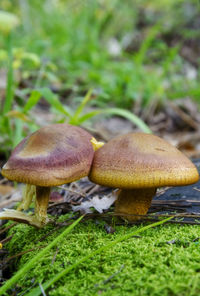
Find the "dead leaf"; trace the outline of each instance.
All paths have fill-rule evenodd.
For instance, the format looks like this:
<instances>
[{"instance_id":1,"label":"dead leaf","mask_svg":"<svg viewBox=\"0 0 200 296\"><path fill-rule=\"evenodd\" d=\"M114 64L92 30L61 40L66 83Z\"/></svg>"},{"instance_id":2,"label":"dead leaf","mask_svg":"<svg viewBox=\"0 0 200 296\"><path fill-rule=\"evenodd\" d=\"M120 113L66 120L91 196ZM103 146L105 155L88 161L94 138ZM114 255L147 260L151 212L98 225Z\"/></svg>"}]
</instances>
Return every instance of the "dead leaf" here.
<instances>
[{"instance_id":1,"label":"dead leaf","mask_svg":"<svg viewBox=\"0 0 200 296\"><path fill-rule=\"evenodd\" d=\"M98 197L100 196L96 195L90 200L83 201L80 205L76 206L72 206L73 211L79 211L86 214L88 213L92 213L93 211L90 209L92 208L96 209L99 213L103 213L103 211L109 209L110 207L115 201L117 197L115 193L114 193L109 197L105 195L102 197Z\"/></svg>"}]
</instances>

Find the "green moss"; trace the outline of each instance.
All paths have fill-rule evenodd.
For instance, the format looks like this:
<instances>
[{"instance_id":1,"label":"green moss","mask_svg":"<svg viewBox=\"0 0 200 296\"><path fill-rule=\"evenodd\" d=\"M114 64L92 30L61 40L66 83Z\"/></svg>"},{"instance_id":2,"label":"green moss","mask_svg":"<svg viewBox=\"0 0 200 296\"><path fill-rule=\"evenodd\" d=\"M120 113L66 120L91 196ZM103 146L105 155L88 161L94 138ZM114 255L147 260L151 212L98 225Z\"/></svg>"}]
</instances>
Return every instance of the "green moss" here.
<instances>
[{"instance_id":1,"label":"green moss","mask_svg":"<svg viewBox=\"0 0 200 296\"><path fill-rule=\"evenodd\" d=\"M138 237L133 237L129 240L118 243L115 247L100 254L89 260L67 275L49 289L49 295L53 296L76 295L153 295L181 295L199 295L200 291L200 241L192 241L199 236L199 226L165 225L147 230ZM38 282L44 282L79 259L116 238L120 235L131 232L138 227L117 226L115 234L107 234L104 229L103 223L97 224L92 221L88 221L80 224L70 233L62 243L49 251L42 261L39 261L35 267L18 282L18 286L21 286L24 292L34 283L37 287ZM37 230L31 227L24 225L18 225L10 230L9 235L13 233L13 239L6 245L11 255L40 246L45 246L64 229L53 231L53 226L48 226L41 230ZM25 254L15 262L14 268L17 270L39 251L35 251ZM175 239L175 243L171 244L166 243Z\"/></svg>"}]
</instances>

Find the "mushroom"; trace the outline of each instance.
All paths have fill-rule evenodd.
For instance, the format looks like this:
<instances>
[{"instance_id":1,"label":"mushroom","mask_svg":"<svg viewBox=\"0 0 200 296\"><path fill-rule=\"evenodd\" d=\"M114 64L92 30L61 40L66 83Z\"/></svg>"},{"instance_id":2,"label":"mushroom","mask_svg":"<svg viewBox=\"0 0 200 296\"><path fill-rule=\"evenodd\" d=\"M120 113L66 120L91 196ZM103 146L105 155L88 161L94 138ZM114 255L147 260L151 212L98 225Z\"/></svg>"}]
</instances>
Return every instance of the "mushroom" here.
<instances>
[{"instance_id":1,"label":"mushroom","mask_svg":"<svg viewBox=\"0 0 200 296\"><path fill-rule=\"evenodd\" d=\"M199 175L197 169L189 159L181 152L173 146L157 136L143 133L130 133L113 138L107 143L95 152L92 167L89 178L92 182L105 186L120 188L117 192L117 199L115 203L115 212L121 215L129 221L139 220L139 215L145 215L150 207L152 199L156 192L157 187L168 186L180 186L195 183L199 180Z\"/></svg>"},{"instance_id":2,"label":"mushroom","mask_svg":"<svg viewBox=\"0 0 200 296\"><path fill-rule=\"evenodd\" d=\"M98 143L90 134L81 128L67 124L54 124L42 128L27 137L19 143L12 153L8 161L3 167L1 172L3 176L10 180L20 182L28 184L27 185L23 194L23 199L21 204L17 210L7 210L0 214L0 219L4 219L8 218L14 220L20 221L40 227L44 225L48 221L47 216L47 209L51 187L60 185L77 180L88 175L93 158L95 148ZM27 210L31 203L35 195L35 215L31 219L26 214L19 212L22 209Z\"/></svg>"}]
</instances>

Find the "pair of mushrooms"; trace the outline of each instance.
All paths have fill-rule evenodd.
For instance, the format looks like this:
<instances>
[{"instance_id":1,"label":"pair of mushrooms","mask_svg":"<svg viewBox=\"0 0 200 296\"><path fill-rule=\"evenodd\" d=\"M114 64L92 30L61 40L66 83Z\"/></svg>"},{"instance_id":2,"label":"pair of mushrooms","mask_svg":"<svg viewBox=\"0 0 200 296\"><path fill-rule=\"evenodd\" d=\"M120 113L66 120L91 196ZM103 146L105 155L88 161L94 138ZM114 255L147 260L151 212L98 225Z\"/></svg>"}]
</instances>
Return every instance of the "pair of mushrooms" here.
<instances>
[{"instance_id":1,"label":"pair of mushrooms","mask_svg":"<svg viewBox=\"0 0 200 296\"><path fill-rule=\"evenodd\" d=\"M162 139L153 135L141 133L131 133L116 137L104 145L102 142L98 142L87 132L81 128L67 124L54 124L40 129L26 138L15 148L8 161L3 167L1 172L3 176L11 180L27 184L23 196L22 202L17 210L6 210L0 214L0 219L8 219L15 220L33 225L40 228L48 222L47 213L47 209L51 187L56 186L74 181L86 176L93 182L101 185L118 188L118 196L115 206L115 212L132 221L139 218L133 215L142 215L146 214L158 187L163 186L178 186L196 183L199 179L198 171L191 161L177 149ZM35 195L35 216L29 216L19 211L28 209Z\"/></svg>"}]
</instances>

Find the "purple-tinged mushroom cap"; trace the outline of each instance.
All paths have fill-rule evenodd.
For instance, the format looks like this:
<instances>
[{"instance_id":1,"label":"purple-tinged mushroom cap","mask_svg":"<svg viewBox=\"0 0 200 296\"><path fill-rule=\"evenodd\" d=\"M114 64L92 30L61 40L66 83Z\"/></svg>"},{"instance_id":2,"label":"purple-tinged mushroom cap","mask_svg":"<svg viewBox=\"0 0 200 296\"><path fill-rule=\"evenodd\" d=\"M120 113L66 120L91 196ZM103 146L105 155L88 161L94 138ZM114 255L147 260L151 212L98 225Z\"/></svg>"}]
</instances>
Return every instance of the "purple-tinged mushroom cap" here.
<instances>
[{"instance_id":1,"label":"purple-tinged mushroom cap","mask_svg":"<svg viewBox=\"0 0 200 296\"><path fill-rule=\"evenodd\" d=\"M25 223L26 222L35 226L40 227L47 223L47 210L50 192L50 187L72 182L88 175L90 170L94 154L94 150L95 144L90 143L93 137L87 132L81 128L67 124L54 124L49 126L43 127L20 142L14 150L9 159L2 169L1 174L9 180L25 183L27 184L24 193L23 199L17 211L11 212L6 211L0 214L0 219L5 219L7 218ZM22 215L19 210L28 209L35 196L35 216L30 218L24 214Z\"/></svg>"},{"instance_id":2,"label":"purple-tinged mushroom cap","mask_svg":"<svg viewBox=\"0 0 200 296\"><path fill-rule=\"evenodd\" d=\"M56 186L74 181L88 175L93 158L94 152L91 142L92 136L87 132L81 128L67 124L54 124L49 126L43 127L20 142L13 152L7 163L3 167L1 172L3 176L10 180L34 185L47 187Z\"/></svg>"}]
</instances>

